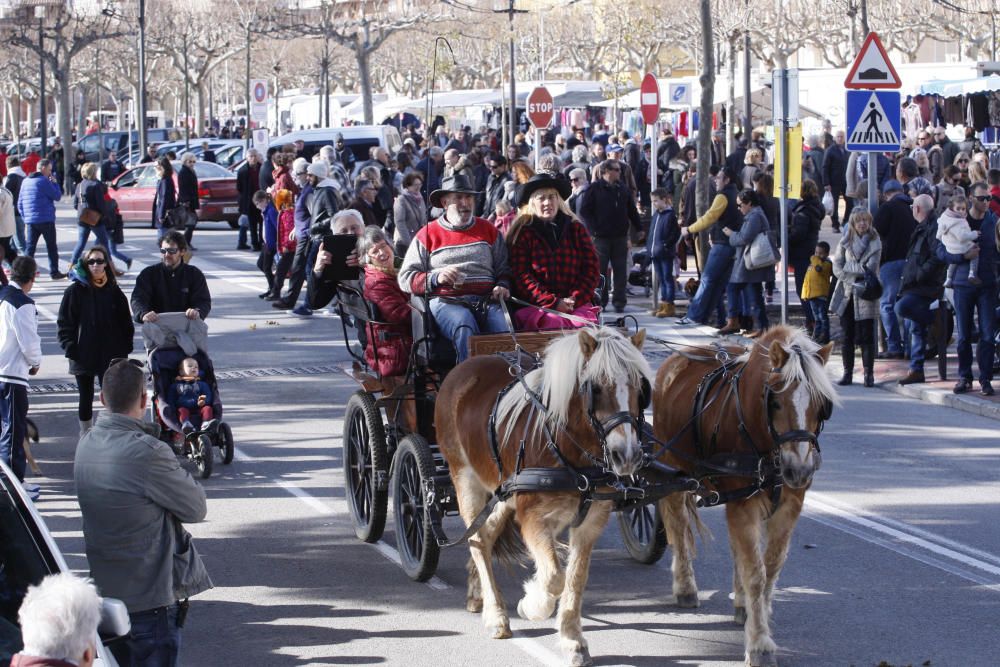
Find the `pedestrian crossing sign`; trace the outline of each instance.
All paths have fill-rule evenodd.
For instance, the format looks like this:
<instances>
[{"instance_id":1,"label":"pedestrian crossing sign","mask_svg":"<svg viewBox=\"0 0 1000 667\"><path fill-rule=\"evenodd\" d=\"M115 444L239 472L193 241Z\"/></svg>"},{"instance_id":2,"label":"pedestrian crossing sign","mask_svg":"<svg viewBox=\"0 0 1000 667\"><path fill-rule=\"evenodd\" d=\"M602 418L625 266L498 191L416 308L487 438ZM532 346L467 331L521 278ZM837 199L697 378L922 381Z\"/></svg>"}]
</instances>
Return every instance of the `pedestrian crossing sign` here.
<instances>
[{"instance_id":1,"label":"pedestrian crossing sign","mask_svg":"<svg viewBox=\"0 0 1000 667\"><path fill-rule=\"evenodd\" d=\"M900 149L901 124L901 100L899 91L847 90L847 136L846 149L853 151L873 151L877 152L894 151Z\"/></svg>"}]
</instances>

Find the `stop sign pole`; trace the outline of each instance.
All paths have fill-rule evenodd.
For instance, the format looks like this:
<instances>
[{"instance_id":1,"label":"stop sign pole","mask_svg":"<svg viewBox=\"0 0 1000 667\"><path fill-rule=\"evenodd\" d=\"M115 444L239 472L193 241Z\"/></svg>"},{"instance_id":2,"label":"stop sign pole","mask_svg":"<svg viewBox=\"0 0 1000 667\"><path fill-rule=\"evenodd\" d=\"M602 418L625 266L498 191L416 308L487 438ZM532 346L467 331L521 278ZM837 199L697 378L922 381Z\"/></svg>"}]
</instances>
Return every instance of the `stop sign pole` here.
<instances>
[{"instance_id":1,"label":"stop sign pole","mask_svg":"<svg viewBox=\"0 0 1000 667\"><path fill-rule=\"evenodd\" d=\"M526 100L527 115L535 130L535 171L538 172L541 144L541 132L551 125L554 114L554 104L552 95L543 85L533 89Z\"/></svg>"},{"instance_id":2,"label":"stop sign pole","mask_svg":"<svg viewBox=\"0 0 1000 667\"><path fill-rule=\"evenodd\" d=\"M646 73L640 87L640 111L645 124L652 127L651 152L651 167L650 178L652 191L658 187L658 167L657 163L658 151L658 121L660 110L660 96L658 83L653 73ZM659 304L659 282L663 280L674 279L670 277L657 275L655 263L651 264L653 301L654 310L658 310ZM652 234L653 230L649 229L647 233Z\"/></svg>"}]
</instances>

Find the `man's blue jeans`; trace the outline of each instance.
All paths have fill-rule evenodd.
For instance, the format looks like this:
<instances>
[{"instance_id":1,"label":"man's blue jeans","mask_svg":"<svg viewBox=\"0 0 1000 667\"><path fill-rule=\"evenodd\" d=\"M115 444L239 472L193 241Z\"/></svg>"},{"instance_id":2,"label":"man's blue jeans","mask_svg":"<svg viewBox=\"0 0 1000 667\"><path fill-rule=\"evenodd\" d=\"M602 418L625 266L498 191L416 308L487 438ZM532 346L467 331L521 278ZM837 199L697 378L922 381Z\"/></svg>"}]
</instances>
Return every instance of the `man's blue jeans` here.
<instances>
[{"instance_id":1,"label":"man's blue jeans","mask_svg":"<svg viewBox=\"0 0 1000 667\"><path fill-rule=\"evenodd\" d=\"M26 461L24 446L25 431L28 408L28 400L27 389L26 385L4 382L0 382L0 457L12 470L20 481L24 480Z\"/></svg>"},{"instance_id":2,"label":"man's blue jeans","mask_svg":"<svg viewBox=\"0 0 1000 667\"><path fill-rule=\"evenodd\" d=\"M702 324L707 324L707 319L712 311L717 309L728 284L733 267L734 249L728 245L716 244L711 247L706 263L703 269L698 290L688 307L687 318Z\"/></svg>"},{"instance_id":3,"label":"man's blue jeans","mask_svg":"<svg viewBox=\"0 0 1000 667\"><path fill-rule=\"evenodd\" d=\"M905 260L896 260L885 263L880 267L879 276L883 288L883 292L880 302L880 311L881 319L886 335L886 351L892 353L899 353L903 352L901 330L899 322L894 309L900 285L902 272L905 264Z\"/></svg>"},{"instance_id":4,"label":"man's blue jeans","mask_svg":"<svg viewBox=\"0 0 1000 667\"><path fill-rule=\"evenodd\" d=\"M469 339L471 335L482 333L498 333L510 331L499 304L492 302L487 303L484 325L486 331L482 331L472 311L465 306L439 298L435 298L430 301L431 312L443 336L451 340L456 348L458 362L464 361L469 356Z\"/></svg>"},{"instance_id":5,"label":"man's blue jeans","mask_svg":"<svg viewBox=\"0 0 1000 667\"><path fill-rule=\"evenodd\" d=\"M177 625L178 605L174 604L169 607L134 613L130 613L131 632L123 642L112 644L112 651L120 665L124 667L176 667L179 663L179 654L181 646L181 632Z\"/></svg>"},{"instance_id":6,"label":"man's blue jeans","mask_svg":"<svg viewBox=\"0 0 1000 667\"><path fill-rule=\"evenodd\" d=\"M997 301L996 294L996 285L984 285L979 287L958 286L953 289L953 303L956 314L956 345L958 356L958 374L960 378L969 380L973 379L971 339L973 328L973 315L977 312L980 338L977 345L976 354L980 382L992 380L993 374L992 369L995 350L996 312Z\"/></svg>"},{"instance_id":7,"label":"man's blue jeans","mask_svg":"<svg viewBox=\"0 0 1000 667\"><path fill-rule=\"evenodd\" d=\"M47 251L50 271L50 276L55 276L59 271L59 263L58 250L56 242L56 228L54 222L46 222L44 223L35 223L27 225L27 246L25 254L29 256L34 257L39 239L44 239Z\"/></svg>"},{"instance_id":8,"label":"man's blue jeans","mask_svg":"<svg viewBox=\"0 0 1000 667\"><path fill-rule=\"evenodd\" d=\"M909 320L910 356L910 362L909 367L911 371L923 372L925 357L925 344L928 326L932 323L933 317L930 306L934 299L910 293L899 295L895 307L895 313L900 319Z\"/></svg>"},{"instance_id":9,"label":"man's blue jeans","mask_svg":"<svg viewBox=\"0 0 1000 667\"><path fill-rule=\"evenodd\" d=\"M15 231L14 242L19 254L25 255L27 246L25 238L25 222L20 214L15 214Z\"/></svg>"}]
</instances>

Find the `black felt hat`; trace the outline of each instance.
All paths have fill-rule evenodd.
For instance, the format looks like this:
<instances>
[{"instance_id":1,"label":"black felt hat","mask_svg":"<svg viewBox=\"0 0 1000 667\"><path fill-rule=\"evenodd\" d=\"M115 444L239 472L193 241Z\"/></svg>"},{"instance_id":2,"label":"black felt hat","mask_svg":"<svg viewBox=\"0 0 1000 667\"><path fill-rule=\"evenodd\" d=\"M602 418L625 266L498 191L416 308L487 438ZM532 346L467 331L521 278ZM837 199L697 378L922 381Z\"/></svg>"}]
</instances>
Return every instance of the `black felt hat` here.
<instances>
[{"instance_id":1,"label":"black felt hat","mask_svg":"<svg viewBox=\"0 0 1000 667\"><path fill-rule=\"evenodd\" d=\"M518 186L517 193L517 203L518 207L526 205L532 194L537 190L548 188L555 189L564 200L568 198L572 192L572 187L570 183L567 179L544 172L540 172L532 177L524 183Z\"/></svg>"}]
</instances>

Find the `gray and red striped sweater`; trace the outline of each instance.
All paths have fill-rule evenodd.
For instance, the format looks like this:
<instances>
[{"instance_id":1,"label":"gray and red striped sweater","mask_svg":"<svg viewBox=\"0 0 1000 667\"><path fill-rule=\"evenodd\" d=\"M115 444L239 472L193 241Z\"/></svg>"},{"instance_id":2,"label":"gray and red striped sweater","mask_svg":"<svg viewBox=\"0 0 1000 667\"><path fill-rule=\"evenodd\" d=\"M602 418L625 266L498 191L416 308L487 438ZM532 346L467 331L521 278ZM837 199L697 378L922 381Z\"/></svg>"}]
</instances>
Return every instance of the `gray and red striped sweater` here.
<instances>
[{"instance_id":1,"label":"gray and red striped sweater","mask_svg":"<svg viewBox=\"0 0 1000 667\"><path fill-rule=\"evenodd\" d=\"M405 292L415 294L432 294L440 296L488 295L497 284L509 289L510 277L507 248L504 238L493 224L482 218L473 217L470 223L461 228L453 225L443 216L419 229L408 249L398 274L400 288ZM466 275L465 281L459 288L437 284L436 274L447 267L456 267Z\"/></svg>"}]
</instances>

